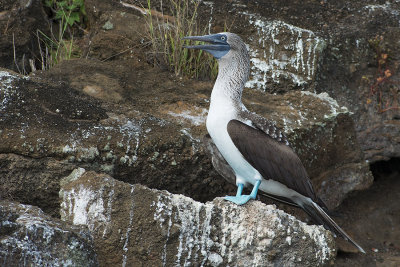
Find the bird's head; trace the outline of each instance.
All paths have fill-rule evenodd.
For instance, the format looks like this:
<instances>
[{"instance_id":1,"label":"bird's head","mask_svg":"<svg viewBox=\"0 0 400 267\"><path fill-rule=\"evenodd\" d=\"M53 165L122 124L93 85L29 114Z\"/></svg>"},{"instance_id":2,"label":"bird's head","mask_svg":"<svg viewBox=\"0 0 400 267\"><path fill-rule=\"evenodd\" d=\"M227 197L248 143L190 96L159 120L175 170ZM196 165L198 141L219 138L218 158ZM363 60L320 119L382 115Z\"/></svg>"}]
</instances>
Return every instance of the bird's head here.
<instances>
[{"instance_id":1,"label":"bird's head","mask_svg":"<svg viewBox=\"0 0 400 267\"><path fill-rule=\"evenodd\" d=\"M230 52L237 52L242 53L244 49L247 55L247 50L245 45L241 38L237 35L233 33L225 32L220 33L202 36L190 36L182 38L197 41L201 41L207 43L207 44L189 46L185 46L185 48L194 49L200 49L205 51L213 55L216 59L220 59L227 55Z\"/></svg>"}]
</instances>

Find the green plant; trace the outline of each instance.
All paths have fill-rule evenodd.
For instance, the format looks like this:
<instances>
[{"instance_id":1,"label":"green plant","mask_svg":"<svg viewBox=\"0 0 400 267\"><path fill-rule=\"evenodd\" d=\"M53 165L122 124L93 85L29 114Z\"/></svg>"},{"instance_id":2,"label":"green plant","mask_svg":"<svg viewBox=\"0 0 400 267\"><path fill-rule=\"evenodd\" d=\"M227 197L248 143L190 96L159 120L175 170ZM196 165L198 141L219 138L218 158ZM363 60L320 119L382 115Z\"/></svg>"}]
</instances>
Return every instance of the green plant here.
<instances>
[{"instance_id":1,"label":"green plant","mask_svg":"<svg viewBox=\"0 0 400 267\"><path fill-rule=\"evenodd\" d=\"M165 15L163 11L159 12L151 9L151 0L147 1L148 6L145 10L145 17L147 22L152 51L149 53L150 59L154 65L164 66L178 75L182 75L197 78L209 78L214 79L217 74L217 64L214 58L201 50L188 50L183 47L190 44L189 40L181 39L186 36L206 34L206 26L202 29L197 21L199 1L179 0L167 0L167 6L170 8L169 13L172 15Z\"/></svg>"},{"instance_id":2,"label":"green plant","mask_svg":"<svg viewBox=\"0 0 400 267\"><path fill-rule=\"evenodd\" d=\"M81 55L74 42L74 34L72 28L76 27L80 28L86 17L86 13L84 7L84 0L44 0L43 2L46 7L50 9L54 19L58 24L58 29L50 28L50 35L46 35L43 31L37 30L37 36L39 45L41 68L44 69L48 69L57 64L63 60L67 60L73 57L78 57Z\"/></svg>"},{"instance_id":3,"label":"green plant","mask_svg":"<svg viewBox=\"0 0 400 267\"><path fill-rule=\"evenodd\" d=\"M382 113L387 111L392 110L400 109L398 101L399 96L400 92L400 88L398 82L393 81L393 71L390 65L390 58L389 54L388 49L385 49L384 40L383 36L377 36L369 41L370 46L374 49L377 65L377 70L376 74L373 79L366 76L362 76L362 80L369 85L369 91L367 101L367 105L371 104L375 102L378 112ZM374 97L377 101L372 101Z\"/></svg>"},{"instance_id":4,"label":"green plant","mask_svg":"<svg viewBox=\"0 0 400 267\"><path fill-rule=\"evenodd\" d=\"M54 15L54 19L63 21L66 28L68 25L71 27L76 23L83 23L86 19L86 13L84 4L84 0L43 0L45 6L51 10Z\"/></svg>"}]
</instances>

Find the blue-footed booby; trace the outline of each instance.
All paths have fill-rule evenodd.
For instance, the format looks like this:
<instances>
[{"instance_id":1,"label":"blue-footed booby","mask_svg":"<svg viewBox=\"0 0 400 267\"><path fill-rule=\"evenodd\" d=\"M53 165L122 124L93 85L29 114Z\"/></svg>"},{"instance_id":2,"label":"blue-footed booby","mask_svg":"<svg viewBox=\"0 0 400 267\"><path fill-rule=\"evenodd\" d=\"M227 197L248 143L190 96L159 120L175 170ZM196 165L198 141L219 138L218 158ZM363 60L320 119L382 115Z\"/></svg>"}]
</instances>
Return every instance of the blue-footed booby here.
<instances>
[{"instance_id":1,"label":"blue-footed booby","mask_svg":"<svg viewBox=\"0 0 400 267\"><path fill-rule=\"evenodd\" d=\"M284 133L270 121L246 109L241 100L244 87L250 72L250 58L245 44L239 36L232 33L225 32L221 33L202 36L188 36L183 39L205 42L207 44L186 46L190 49L200 49L210 53L218 60L219 70L217 78L211 94L210 105L206 123L207 130L215 145L211 147L214 151L213 164L224 177L233 177L238 188L236 196L226 196L226 200L242 205L251 199L255 199L258 191L276 200L302 208L316 223L323 225L329 230L347 240L364 253L366 252L346 233L332 220L326 212L327 208L321 199L316 195L307 173L301 161L291 147ZM253 186L250 196L242 194L243 187Z\"/></svg>"}]
</instances>

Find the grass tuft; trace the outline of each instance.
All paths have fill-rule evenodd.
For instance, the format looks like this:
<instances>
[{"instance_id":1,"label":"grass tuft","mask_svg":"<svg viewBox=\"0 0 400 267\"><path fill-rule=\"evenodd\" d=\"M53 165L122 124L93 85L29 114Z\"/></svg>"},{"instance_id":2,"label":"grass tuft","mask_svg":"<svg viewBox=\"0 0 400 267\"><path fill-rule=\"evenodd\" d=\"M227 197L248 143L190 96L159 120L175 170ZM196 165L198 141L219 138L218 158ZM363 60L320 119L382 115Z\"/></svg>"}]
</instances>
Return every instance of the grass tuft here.
<instances>
[{"instance_id":1,"label":"grass tuft","mask_svg":"<svg viewBox=\"0 0 400 267\"><path fill-rule=\"evenodd\" d=\"M84 26L86 19L86 13L84 7L84 0L42 0L45 6L50 10L53 15L53 19L58 25L58 29L53 29L52 23L50 29L50 35L46 35L43 31L37 30L36 34L38 41L40 53L40 57L38 60L41 64L41 70L47 70L64 60L80 57L80 51L75 44L74 35L75 29L82 30L81 26Z\"/></svg>"},{"instance_id":2,"label":"grass tuft","mask_svg":"<svg viewBox=\"0 0 400 267\"><path fill-rule=\"evenodd\" d=\"M151 0L147 0L148 5L145 13L145 17L147 22L149 34L149 38L151 42L151 52L148 53L150 62L155 65L165 67L179 76L186 76L192 78L213 79L217 76L218 68L216 60L210 55L200 50L193 50L185 49L184 46L192 44L190 40L181 39L186 36L201 35L207 34L207 27L201 28L198 22L198 8L201 1L177 0L166 0L166 5L170 8L169 15L164 14L163 11L159 12L152 9ZM162 1L161 3L161 10L163 10Z\"/></svg>"}]
</instances>

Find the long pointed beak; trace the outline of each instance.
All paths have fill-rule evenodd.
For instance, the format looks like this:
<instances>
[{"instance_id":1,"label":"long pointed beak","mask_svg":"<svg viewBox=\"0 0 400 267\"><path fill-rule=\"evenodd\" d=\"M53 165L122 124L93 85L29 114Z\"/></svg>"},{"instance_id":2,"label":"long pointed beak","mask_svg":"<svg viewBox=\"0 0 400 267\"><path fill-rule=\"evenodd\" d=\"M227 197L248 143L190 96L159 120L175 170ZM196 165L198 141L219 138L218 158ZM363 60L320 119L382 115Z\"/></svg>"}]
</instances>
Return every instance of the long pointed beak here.
<instances>
[{"instance_id":1,"label":"long pointed beak","mask_svg":"<svg viewBox=\"0 0 400 267\"><path fill-rule=\"evenodd\" d=\"M212 43L216 42L216 35L207 35L203 36L187 36L182 38L182 39L187 40L201 41L204 42Z\"/></svg>"},{"instance_id":2,"label":"long pointed beak","mask_svg":"<svg viewBox=\"0 0 400 267\"><path fill-rule=\"evenodd\" d=\"M197 36L188 36L181 39L188 40L190 40L204 42L208 43L210 44L192 45L185 45L184 48L193 49L200 49L210 53L215 57L218 59L219 58L226 54L230 49L230 45L226 42L226 36L222 34L211 34L213 35Z\"/></svg>"},{"instance_id":3,"label":"long pointed beak","mask_svg":"<svg viewBox=\"0 0 400 267\"><path fill-rule=\"evenodd\" d=\"M220 45L211 44L207 45L197 45L183 46L184 48L193 49L209 50L213 50L220 51L225 49L226 47L226 45Z\"/></svg>"},{"instance_id":4,"label":"long pointed beak","mask_svg":"<svg viewBox=\"0 0 400 267\"><path fill-rule=\"evenodd\" d=\"M214 35L208 35L204 36L188 36L181 39L188 40L199 41L208 43L212 43L211 44L205 45L185 45L184 48L193 49L200 49L207 50L205 49L217 50L214 43L215 43L215 37L212 36Z\"/></svg>"}]
</instances>

